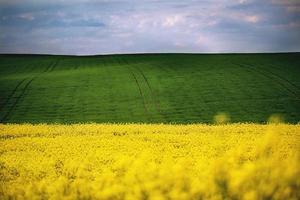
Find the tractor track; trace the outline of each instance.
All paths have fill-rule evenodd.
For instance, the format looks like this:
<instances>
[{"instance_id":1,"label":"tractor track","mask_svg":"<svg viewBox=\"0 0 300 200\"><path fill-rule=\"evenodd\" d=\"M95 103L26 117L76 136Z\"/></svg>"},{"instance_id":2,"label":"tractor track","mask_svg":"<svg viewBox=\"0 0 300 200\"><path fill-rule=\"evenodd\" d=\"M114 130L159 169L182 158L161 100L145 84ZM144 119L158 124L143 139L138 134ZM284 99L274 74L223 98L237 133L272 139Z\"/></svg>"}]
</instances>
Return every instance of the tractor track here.
<instances>
[{"instance_id":1,"label":"tractor track","mask_svg":"<svg viewBox=\"0 0 300 200\"><path fill-rule=\"evenodd\" d=\"M137 69L142 76L146 83L146 84L148 87L150 91L152 99L154 100L154 104L157 111L166 121L166 116L162 113L160 105L160 102L158 98L157 99L157 95L156 93L152 88L147 78L140 68L139 67L135 67L133 68Z\"/></svg>"},{"instance_id":2,"label":"tractor track","mask_svg":"<svg viewBox=\"0 0 300 200\"><path fill-rule=\"evenodd\" d=\"M7 104L12 97L13 99L13 97L18 89L22 84L22 83L28 79L28 77L25 78L18 83L11 93L6 99L6 101L2 104L4 105L0 107L0 113L1 111L4 107L6 104L7 106ZM15 72L18 71L16 68Z\"/></svg>"},{"instance_id":3,"label":"tractor track","mask_svg":"<svg viewBox=\"0 0 300 200\"><path fill-rule=\"evenodd\" d=\"M234 63L235 65L247 70L250 71L257 73L266 77L269 79L274 81L275 80L277 84L278 84L287 91L296 97L297 100L300 100L299 94L298 94L293 90L288 87L284 84L281 82L283 81L289 84L290 86L295 87L295 86L288 81L284 80L286 79L279 78L276 74L274 76L274 73L271 73L273 76L268 75L267 73L269 73L267 69L267 71L260 69L255 68L252 66L253 67L248 67L252 65L242 64ZM298 91L298 87L296 87L297 89ZM276 78L273 77L275 76ZM277 81L280 80L282 81Z\"/></svg>"},{"instance_id":4,"label":"tractor track","mask_svg":"<svg viewBox=\"0 0 300 200\"><path fill-rule=\"evenodd\" d=\"M27 82L20 95L21 96L18 96L16 100L12 106L11 106L9 110L4 116L1 120L1 122L2 122L6 121L8 117L14 109L21 99L25 96L25 91L26 93L27 89L32 82L36 77L31 78L28 82Z\"/></svg>"},{"instance_id":5,"label":"tractor track","mask_svg":"<svg viewBox=\"0 0 300 200\"><path fill-rule=\"evenodd\" d=\"M21 92L21 93L17 98L16 96L16 100L13 104L8 111L0 121L0 123L6 121L9 116L13 111L17 105L20 101L20 100L24 98L28 89L28 88L33 81L41 75L45 73L53 71L58 64L59 60L55 60L57 61L52 62L45 70L38 74L32 77L30 79L25 85ZM19 83L14 89L12 93L6 101L6 102L5 106L14 95L18 89L22 84L24 82L28 79L29 79L29 77L28 77L19 82Z\"/></svg>"},{"instance_id":6,"label":"tractor track","mask_svg":"<svg viewBox=\"0 0 300 200\"><path fill-rule=\"evenodd\" d=\"M139 92L143 100L143 102L144 108L148 116L148 110L147 105L145 101L145 97L144 96L140 85L135 75L132 71L133 70L129 69L131 73L131 74L133 77L135 81L137 86L138 86Z\"/></svg>"},{"instance_id":7,"label":"tractor track","mask_svg":"<svg viewBox=\"0 0 300 200\"><path fill-rule=\"evenodd\" d=\"M166 120L166 117L162 112L160 108L160 103L155 92L152 88L147 78L143 72L139 67L135 66L131 67L133 68L140 73L144 80L150 92L151 98L153 102L151 103L154 104L155 109L157 112L158 113ZM130 66L130 64L125 60L122 61L128 66Z\"/></svg>"},{"instance_id":8,"label":"tractor track","mask_svg":"<svg viewBox=\"0 0 300 200\"><path fill-rule=\"evenodd\" d=\"M59 62L59 60L56 60L53 64L51 68L50 68L48 72L52 72L57 66Z\"/></svg>"},{"instance_id":9,"label":"tractor track","mask_svg":"<svg viewBox=\"0 0 300 200\"><path fill-rule=\"evenodd\" d=\"M296 89L300 91L300 87L295 84L287 79L273 72L266 69L260 69L262 70L272 74L274 76L278 78L279 79L281 79L286 82L292 86ZM271 65L271 67L275 67L275 68L279 69L277 66Z\"/></svg>"},{"instance_id":10,"label":"tractor track","mask_svg":"<svg viewBox=\"0 0 300 200\"><path fill-rule=\"evenodd\" d=\"M15 95L15 93L20 86L21 86L24 81L26 81L27 78L23 78L25 79L21 80L13 90L11 94L7 97L6 101L4 102L2 107L0 107L0 111L4 108L5 104L6 106L7 104L11 98Z\"/></svg>"},{"instance_id":11,"label":"tractor track","mask_svg":"<svg viewBox=\"0 0 300 200\"><path fill-rule=\"evenodd\" d=\"M150 91L155 102L156 102L156 97L153 90L150 85L148 81L148 80L144 74L140 69L141 68L135 67L134 68L138 70L136 71L139 71L146 83L146 84L148 87Z\"/></svg>"},{"instance_id":12,"label":"tractor track","mask_svg":"<svg viewBox=\"0 0 300 200\"><path fill-rule=\"evenodd\" d=\"M53 64L54 63L50 63L47 68L43 71L43 73L48 72L51 68Z\"/></svg>"},{"instance_id":13,"label":"tractor track","mask_svg":"<svg viewBox=\"0 0 300 200\"><path fill-rule=\"evenodd\" d=\"M124 63L123 65L125 65L127 69L128 69L136 84L138 88L140 96L141 96L142 101L145 112L148 119L150 118L150 116L147 104L145 98L145 97L141 88L141 86L136 76L133 71L128 64L128 63L123 61L124 60L116 59L120 66L122 65L122 62L121 61L125 62Z\"/></svg>"},{"instance_id":14,"label":"tractor track","mask_svg":"<svg viewBox=\"0 0 300 200\"><path fill-rule=\"evenodd\" d=\"M59 61L60 60L56 60L56 61L51 63L42 73L52 72L56 67L58 65Z\"/></svg>"}]
</instances>

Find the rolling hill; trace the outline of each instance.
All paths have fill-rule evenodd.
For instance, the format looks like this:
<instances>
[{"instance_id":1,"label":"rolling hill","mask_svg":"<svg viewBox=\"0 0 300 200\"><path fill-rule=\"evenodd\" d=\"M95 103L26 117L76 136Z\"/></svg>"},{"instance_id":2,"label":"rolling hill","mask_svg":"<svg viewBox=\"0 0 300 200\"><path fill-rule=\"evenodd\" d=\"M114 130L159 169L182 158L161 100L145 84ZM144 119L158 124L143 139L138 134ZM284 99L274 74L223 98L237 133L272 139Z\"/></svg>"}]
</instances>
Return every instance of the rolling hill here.
<instances>
[{"instance_id":1,"label":"rolling hill","mask_svg":"<svg viewBox=\"0 0 300 200\"><path fill-rule=\"evenodd\" d=\"M296 123L300 121L300 53L287 53L285 54L149 54L82 56L21 55L0 55L0 123L74 123L83 122L122 123L126 122L161 123L211 123L215 115L220 112L228 113L232 122L265 122L269 116L276 113L282 115L288 123Z\"/></svg>"}]
</instances>

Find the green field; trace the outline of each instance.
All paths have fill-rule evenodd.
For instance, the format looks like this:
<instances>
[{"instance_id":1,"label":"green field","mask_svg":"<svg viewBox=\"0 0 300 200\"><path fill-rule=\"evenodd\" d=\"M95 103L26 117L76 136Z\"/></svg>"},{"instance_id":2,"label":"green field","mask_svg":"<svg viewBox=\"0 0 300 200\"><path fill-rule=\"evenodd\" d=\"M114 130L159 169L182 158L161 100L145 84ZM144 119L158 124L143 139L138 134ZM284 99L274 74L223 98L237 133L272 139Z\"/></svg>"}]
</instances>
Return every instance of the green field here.
<instances>
[{"instance_id":1,"label":"green field","mask_svg":"<svg viewBox=\"0 0 300 200\"><path fill-rule=\"evenodd\" d=\"M215 115L220 112L226 112L230 117L232 122L265 122L271 114L280 114L284 117L286 122L295 123L300 122L300 53L290 53L286 54L151 54L129 55L77 56L19 55L0 55L0 123L15 123L26 122L37 123L44 122L48 123L103 122L189 123L211 123Z\"/></svg>"}]
</instances>

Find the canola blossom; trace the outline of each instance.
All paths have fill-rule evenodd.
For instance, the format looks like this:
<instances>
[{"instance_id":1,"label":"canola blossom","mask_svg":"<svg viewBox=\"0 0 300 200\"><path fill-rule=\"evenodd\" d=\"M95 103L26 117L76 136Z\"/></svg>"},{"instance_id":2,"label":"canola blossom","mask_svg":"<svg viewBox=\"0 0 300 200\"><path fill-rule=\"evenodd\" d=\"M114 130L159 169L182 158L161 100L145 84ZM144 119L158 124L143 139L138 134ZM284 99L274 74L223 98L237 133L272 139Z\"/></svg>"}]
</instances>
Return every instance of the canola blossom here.
<instances>
[{"instance_id":1,"label":"canola blossom","mask_svg":"<svg viewBox=\"0 0 300 200\"><path fill-rule=\"evenodd\" d=\"M142 124L111 124L33 125L29 124L17 125L2 125L0 127L0 199L156 199L181 199L242 199L246 200L263 199L300 199L300 125L276 124L259 125L255 124L184 125Z\"/></svg>"}]
</instances>

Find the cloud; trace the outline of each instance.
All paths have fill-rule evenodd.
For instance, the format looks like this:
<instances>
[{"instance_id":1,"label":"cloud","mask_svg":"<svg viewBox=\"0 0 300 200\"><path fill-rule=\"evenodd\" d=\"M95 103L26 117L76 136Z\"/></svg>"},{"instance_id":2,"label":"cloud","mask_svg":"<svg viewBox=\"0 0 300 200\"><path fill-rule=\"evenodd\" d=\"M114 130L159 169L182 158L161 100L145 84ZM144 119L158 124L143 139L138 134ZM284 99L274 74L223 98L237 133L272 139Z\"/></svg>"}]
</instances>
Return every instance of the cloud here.
<instances>
[{"instance_id":1,"label":"cloud","mask_svg":"<svg viewBox=\"0 0 300 200\"><path fill-rule=\"evenodd\" d=\"M31 21L35 19L34 15L31 13L23 13L17 16L23 19Z\"/></svg>"},{"instance_id":2,"label":"cloud","mask_svg":"<svg viewBox=\"0 0 300 200\"><path fill-rule=\"evenodd\" d=\"M245 16L244 19L248 22L253 23L255 23L259 22L260 18L260 17L256 15L253 15L249 16Z\"/></svg>"},{"instance_id":3,"label":"cloud","mask_svg":"<svg viewBox=\"0 0 300 200\"><path fill-rule=\"evenodd\" d=\"M297 10L299 5L298 1L270 0L265 1L253 0L209 0L200 1L190 0L167 0L163 1L153 0L60 0L49 1L28 0L2 0L0 4L0 53L14 52L23 53L83 54L142 52L237 52L290 51L300 51L300 39L299 15Z\"/></svg>"},{"instance_id":4,"label":"cloud","mask_svg":"<svg viewBox=\"0 0 300 200\"><path fill-rule=\"evenodd\" d=\"M300 1L298 0L272 0L271 2L276 5L283 6L288 12L295 13L300 13Z\"/></svg>"},{"instance_id":5,"label":"cloud","mask_svg":"<svg viewBox=\"0 0 300 200\"><path fill-rule=\"evenodd\" d=\"M166 27L172 27L178 24L179 23L184 21L183 17L182 16L177 14L178 15L169 16L165 17L164 21L163 21L162 25Z\"/></svg>"},{"instance_id":6,"label":"cloud","mask_svg":"<svg viewBox=\"0 0 300 200\"><path fill-rule=\"evenodd\" d=\"M300 2L297 0L272 0L271 2L275 4L277 4L289 6L296 6L300 4Z\"/></svg>"}]
</instances>

